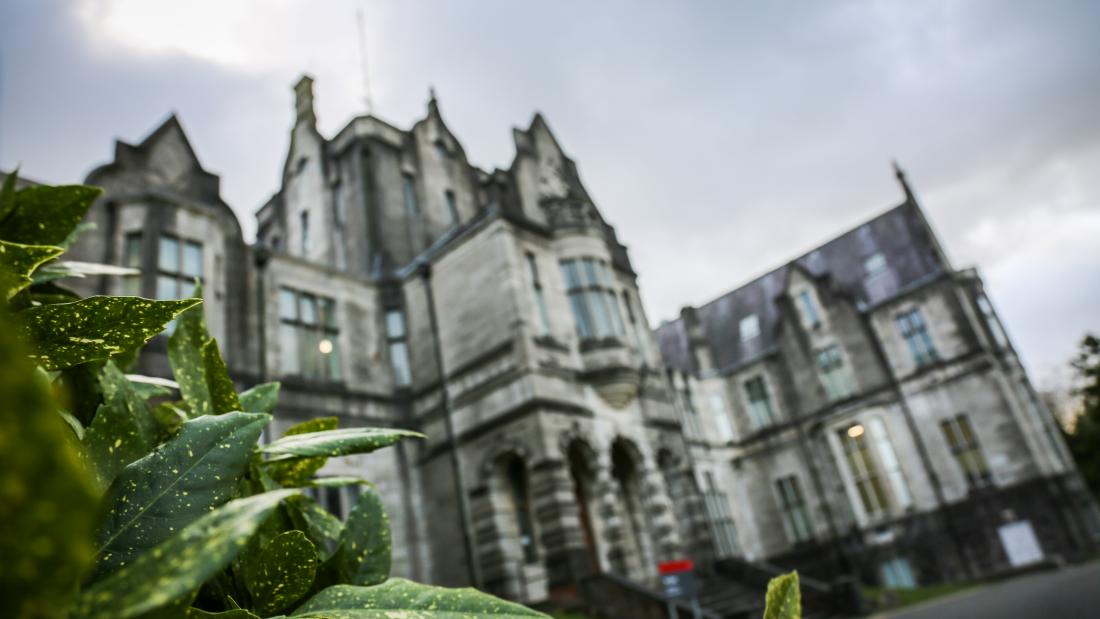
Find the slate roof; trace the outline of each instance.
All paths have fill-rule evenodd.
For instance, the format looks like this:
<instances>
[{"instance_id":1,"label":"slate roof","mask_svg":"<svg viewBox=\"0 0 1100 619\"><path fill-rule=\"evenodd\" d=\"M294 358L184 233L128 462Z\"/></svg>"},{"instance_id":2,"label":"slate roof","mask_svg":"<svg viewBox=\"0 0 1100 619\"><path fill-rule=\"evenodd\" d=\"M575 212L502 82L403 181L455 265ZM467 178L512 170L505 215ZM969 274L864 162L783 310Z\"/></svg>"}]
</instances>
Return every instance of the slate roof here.
<instances>
[{"instance_id":1,"label":"slate roof","mask_svg":"<svg viewBox=\"0 0 1100 619\"><path fill-rule=\"evenodd\" d=\"M816 278L825 278L829 285L855 299L858 307L864 308L876 305L935 278L949 269L939 256L936 243L916 203L909 200L821 245L815 249L696 309L696 314L718 370L728 370L757 359L775 348L780 314L775 299L784 292L789 271L797 264ZM686 372L696 371L682 317L661 325L655 332L666 365ZM755 313L760 323L760 336L745 343L740 341L739 326L741 319ZM881 252L887 265L882 273L865 281L864 260Z\"/></svg>"}]
</instances>

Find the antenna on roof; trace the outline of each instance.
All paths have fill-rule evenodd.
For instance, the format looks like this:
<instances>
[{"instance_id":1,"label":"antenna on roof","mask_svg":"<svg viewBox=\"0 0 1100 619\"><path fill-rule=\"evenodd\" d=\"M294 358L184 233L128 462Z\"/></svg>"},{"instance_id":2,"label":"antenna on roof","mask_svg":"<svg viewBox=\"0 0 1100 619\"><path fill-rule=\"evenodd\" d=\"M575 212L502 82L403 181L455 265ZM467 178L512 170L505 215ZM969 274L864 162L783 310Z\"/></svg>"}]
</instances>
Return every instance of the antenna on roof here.
<instances>
[{"instance_id":1,"label":"antenna on roof","mask_svg":"<svg viewBox=\"0 0 1100 619\"><path fill-rule=\"evenodd\" d=\"M356 12L357 18L358 38L362 77L363 99L367 115L373 114L373 105L371 96L370 83L367 59L366 40L363 8L358 8Z\"/></svg>"}]
</instances>

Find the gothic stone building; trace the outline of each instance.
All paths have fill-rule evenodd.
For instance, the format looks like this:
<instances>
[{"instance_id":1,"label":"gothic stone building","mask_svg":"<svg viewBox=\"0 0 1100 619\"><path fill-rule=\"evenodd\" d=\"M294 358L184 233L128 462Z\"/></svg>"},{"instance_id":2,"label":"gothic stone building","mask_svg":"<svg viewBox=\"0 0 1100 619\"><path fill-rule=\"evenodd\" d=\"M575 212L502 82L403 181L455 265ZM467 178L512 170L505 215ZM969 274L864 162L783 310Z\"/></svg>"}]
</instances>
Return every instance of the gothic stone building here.
<instances>
[{"instance_id":1,"label":"gothic stone building","mask_svg":"<svg viewBox=\"0 0 1100 619\"><path fill-rule=\"evenodd\" d=\"M317 130L311 79L295 85L295 115L280 188L259 210L256 243L246 243L234 212L220 197L218 177L203 168L174 116L137 145L118 142L113 162L93 170L86 182L106 189L87 217L98 226L72 248L76 259L136 267L141 275L75 281L80 292L173 298L189 296L195 277L203 280L206 318L240 387L277 379L284 385L269 437L313 416L339 416L342 426L398 426L421 430L428 439L330 462L322 474L357 474L375 482L391 516L395 574L445 585L471 584L529 603L572 594L584 576L602 572L652 584L657 562L688 556L707 566L717 559L785 562L809 567L870 565L866 577L893 583L954 578L1002 569L1012 562L997 534L1011 526L1018 551L1073 556L1088 545L1087 502L1055 428L1035 396L974 271L951 268L910 194L903 205L772 273L652 332L642 306L631 261L542 116L513 133L516 155L509 169L482 170L470 164L432 97L425 118L403 130L372 116L356 117L331 138ZM140 372L169 377L165 337L157 336L140 359ZM322 491L316 498L339 515L347 512L358 491L347 487Z\"/></svg>"}]
</instances>

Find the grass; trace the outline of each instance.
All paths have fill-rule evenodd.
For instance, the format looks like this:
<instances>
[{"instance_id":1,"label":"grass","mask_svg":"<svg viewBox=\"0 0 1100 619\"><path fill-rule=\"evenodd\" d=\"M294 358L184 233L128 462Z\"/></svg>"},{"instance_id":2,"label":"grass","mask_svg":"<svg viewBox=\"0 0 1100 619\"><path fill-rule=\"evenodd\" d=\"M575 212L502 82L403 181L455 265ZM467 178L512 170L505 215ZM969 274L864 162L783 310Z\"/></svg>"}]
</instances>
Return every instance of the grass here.
<instances>
[{"instance_id":1,"label":"grass","mask_svg":"<svg viewBox=\"0 0 1100 619\"><path fill-rule=\"evenodd\" d=\"M889 608L898 608L918 604L971 589L981 586L981 583L954 583L933 585L911 589L900 589L888 590L881 587L862 587L864 595L874 603L876 607Z\"/></svg>"}]
</instances>

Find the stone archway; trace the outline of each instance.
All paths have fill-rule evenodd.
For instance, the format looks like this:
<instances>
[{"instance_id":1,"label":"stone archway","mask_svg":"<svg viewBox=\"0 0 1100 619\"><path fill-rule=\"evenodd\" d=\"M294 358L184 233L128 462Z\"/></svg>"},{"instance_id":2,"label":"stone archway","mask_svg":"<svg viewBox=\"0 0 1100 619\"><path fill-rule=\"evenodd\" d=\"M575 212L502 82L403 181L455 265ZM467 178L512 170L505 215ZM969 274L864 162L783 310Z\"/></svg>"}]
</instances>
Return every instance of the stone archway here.
<instances>
[{"instance_id":1,"label":"stone archway","mask_svg":"<svg viewBox=\"0 0 1100 619\"><path fill-rule=\"evenodd\" d=\"M645 580L654 571L658 556L649 515L646 508L646 485L644 459L640 451L632 441L620 437L612 442L610 451L611 475L621 512L621 547L624 552L623 565L628 576Z\"/></svg>"}]
</instances>

